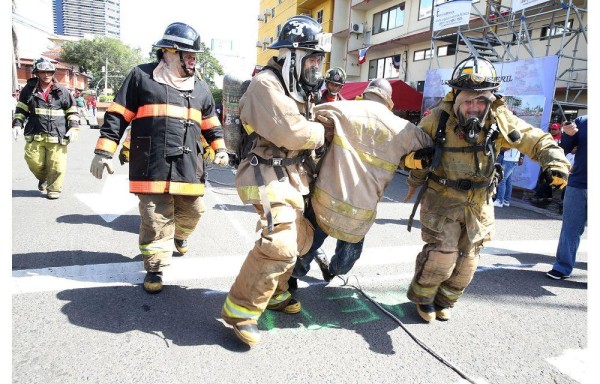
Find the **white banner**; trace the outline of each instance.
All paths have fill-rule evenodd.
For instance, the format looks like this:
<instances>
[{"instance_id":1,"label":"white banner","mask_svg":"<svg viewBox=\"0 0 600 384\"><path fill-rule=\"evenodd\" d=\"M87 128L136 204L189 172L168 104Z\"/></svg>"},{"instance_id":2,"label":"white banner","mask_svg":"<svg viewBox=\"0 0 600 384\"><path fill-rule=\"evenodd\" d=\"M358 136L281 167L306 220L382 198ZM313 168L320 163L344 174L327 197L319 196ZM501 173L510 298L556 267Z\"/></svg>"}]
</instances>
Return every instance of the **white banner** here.
<instances>
[{"instance_id":1,"label":"white banner","mask_svg":"<svg viewBox=\"0 0 600 384\"><path fill-rule=\"evenodd\" d=\"M517 12L529 7L543 3L549 1L547 0L513 0L512 3L512 12Z\"/></svg>"},{"instance_id":2,"label":"white banner","mask_svg":"<svg viewBox=\"0 0 600 384\"><path fill-rule=\"evenodd\" d=\"M441 30L462 25L466 25L469 23L471 6L472 4L471 0L455 0L434 6L434 14L433 31Z\"/></svg>"}]
</instances>

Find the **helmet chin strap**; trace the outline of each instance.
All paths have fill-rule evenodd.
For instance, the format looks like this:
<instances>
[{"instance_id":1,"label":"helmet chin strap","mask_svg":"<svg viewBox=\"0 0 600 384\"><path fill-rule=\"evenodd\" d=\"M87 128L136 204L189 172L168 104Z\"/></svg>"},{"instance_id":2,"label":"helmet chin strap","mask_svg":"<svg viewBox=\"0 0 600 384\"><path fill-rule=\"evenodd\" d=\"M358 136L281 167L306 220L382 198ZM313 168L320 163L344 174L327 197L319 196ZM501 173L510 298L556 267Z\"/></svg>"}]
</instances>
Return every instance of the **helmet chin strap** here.
<instances>
[{"instance_id":1,"label":"helmet chin strap","mask_svg":"<svg viewBox=\"0 0 600 384\"><path fill-rule=\"evenodd\" d=\"M187 68L185 64L185 62L183 58L183 52L178 50L179 54L180 63L186 77L190 77L194 75L194 72L190 72Z\"/></svg>"}]
</instances>

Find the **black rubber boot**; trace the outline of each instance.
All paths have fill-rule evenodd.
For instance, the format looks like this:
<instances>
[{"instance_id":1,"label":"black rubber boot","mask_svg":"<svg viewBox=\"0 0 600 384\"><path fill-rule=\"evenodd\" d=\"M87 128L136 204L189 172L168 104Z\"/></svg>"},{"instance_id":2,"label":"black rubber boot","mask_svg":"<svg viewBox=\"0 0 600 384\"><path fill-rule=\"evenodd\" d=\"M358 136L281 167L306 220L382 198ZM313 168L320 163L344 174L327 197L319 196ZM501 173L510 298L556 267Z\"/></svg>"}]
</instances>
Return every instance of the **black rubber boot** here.
<instances>
[{"instance_id":1,"label":"black rubber boot","mask_svg":"<svg viewBox=\"0 0 600 384\"><path fill-rule=\"evenodd\" d=\"M161 292L163 287L162 280L162 272L147 272L144 280L143 287L145 291L149 293L154 294Z\"/></svg>"}]
</instances>

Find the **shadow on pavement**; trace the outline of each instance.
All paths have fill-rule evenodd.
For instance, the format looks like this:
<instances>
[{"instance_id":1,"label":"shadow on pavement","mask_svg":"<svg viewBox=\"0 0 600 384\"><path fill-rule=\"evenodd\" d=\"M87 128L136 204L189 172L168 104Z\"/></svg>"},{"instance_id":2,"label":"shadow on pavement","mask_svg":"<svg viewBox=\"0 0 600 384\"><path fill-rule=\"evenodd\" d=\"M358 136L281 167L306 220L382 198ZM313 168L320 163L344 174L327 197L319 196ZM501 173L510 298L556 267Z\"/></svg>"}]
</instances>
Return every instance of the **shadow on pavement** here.
<instances>
[{"instance_id":1,"label":"shadow on pavement","mask_svg":"<svg viewBox=\"0 0 600 384\"><path fill-rule=\"evenodd\" d=\"M253 206L251 205L243 205L240 201L240 204L215 204L213 207L214 210L237 211L254 213L256 212Z\"/></svg>"},{"instance_id":2,"label":"shadow on pavement","mask_svg":"<svg viewBox=\"0 0 600 384\"><path fill-rule=\"evenodd\" d=\"M246 352L251 348L237 339L233 332L219 321L220 311L226 297L226 292L203 289L191 289L181 286L167 285L159 295L148 295L140 286L91 288L61 291L56 298L66 302L61 310L74 325L105 332L118 334L137 330L157 337L166 349L172 344L183 346L206 345L217 345L234 352Z\"/></svg>"},{"instance_id":3,"label":"shadow on pavement","mask_svg":"<svg viewBox=\"0 0 600 384\"><path fill-rule=\"evenodd\" d=\"M94 252L78 250L70 250L66 251L38 252L19 254L13 254L12 259L12 270L35 269L41 269L45 268L89 265L130 262L138 260L142 261L142 256L138 255L133 259L117 253L98 252Z\"/></svg>"},{"instance_id":4,"label":"shadow on pavement","mask_svg":"<svg viewBox=\"0 0 600 384\"><path fill-rule=\"evenodd\" d=\"M400 225L401 227L400 229L404 231L408 231L407 230L408 219L376 219L375 222L376 223L381 225L390 224ZM421 229L421 225L420 222L416 216L413 222L412 227L412 228Z\"/></svg>"},{"instance_id":5,"label":"shadow on pavement","mask_svg":"<svg viewBox=\"0 0 600 384\"><path fill-rule=\"evenodd\" d=\"M98 215L92 215L72 214L68 215L60 216L55 220L59 223L76 224L91 224L103 226L118 231L128 232L138 234L141 220L139 215L122 215L111 222L107 222Z\"/></svg>"},{"instance_id":6,"label":"shadow on pavement","mask_svg":"<svg viewBox=\"0 0 600 384\"><path fill-rule=\"evenodd\" d=\"M12 196L13 198L18 197L46 197L46 193L38 190L12 190Z\"/></svg>"}]
</instances>

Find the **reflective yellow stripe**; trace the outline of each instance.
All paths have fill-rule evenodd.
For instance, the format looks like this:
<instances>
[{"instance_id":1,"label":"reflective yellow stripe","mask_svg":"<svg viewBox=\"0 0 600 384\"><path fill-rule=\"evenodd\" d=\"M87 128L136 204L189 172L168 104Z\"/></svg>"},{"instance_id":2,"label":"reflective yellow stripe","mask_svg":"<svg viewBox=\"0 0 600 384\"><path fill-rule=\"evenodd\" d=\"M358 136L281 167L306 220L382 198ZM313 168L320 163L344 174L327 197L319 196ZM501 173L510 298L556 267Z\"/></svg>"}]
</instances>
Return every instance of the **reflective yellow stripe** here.
<instances>
[{"instance_id":1,"label":"reflective yellow stripe","mask_svg":"<svg viewBox=\"0 0 600 384\"><path fill-rule=\"evenodd\" d=\"M299 193L292 195L285 195L285 196L272 188L268 187L266 188L267 198L270 202L286 202L295 207L302 208L304 204L302 197ZM251 201L255 201L260 202L261 200L259 192L258 186L245 186L237 188L238 194L243 202L246 203Z\"/></svg>"},{"instance_id":2,"label":"reflective yellow stripe","mask_svg":"<svg viewBox=\"0 0 600 384\"><path fill-rule=\"evenodd\" d=\"M68 121L75 120L79 120L79 116L77 115L69 115L67 118Z\"/></svg>"},{"instance_id":3,"label":"reflective yellow stripe","mask_svg":"<svg viewBox=\"0 0 600 384\"><path fill-rule=\"evenodd\" d=\"M107 112L119 113L118 114L122 115L126 122L130 122L136 115L136 113L115 102L114 102L108 107Z\"/></svg>"},{"instance_id":4,"label":"reflective yellow stripe","mask_svg":"<svg viewBox=\"0 0 600 384\"><path fill-rule=\"evenodd\" d=\"M202 130L206 130L222 125L216 116L212 116L212 117L202 120L201 124L201 128Z\"/></svg>"},{"instance_id":5,"label":"reflective yellow stripe","mask_svg":"<svg viewBox=\"0 0 600 384\"><path fill-rule=\"evenodd\" d=\"M243 124L243 126L245 130L248 135L252 134L252 133L256 131L253 128L250 124Z\"/></svg>"},{"instance_id":6,"label":"reflective yellow stripe","mask_svg":"<svg viewBox=\"0 0 600 384\"><path fill-rule=\"evenodd\" d=\"M202 118L202 114L200 110L192 108L188 108L167 104L149 104L138 108L135 118L136 119L147 117L158 117L163 116L176 118L193 120L202 126L203 123Z\"/></svg>"},{"instance_id":7,"label":"reflective yellow stripe","mask_svg":"<svg viewBox=\"0 0 600 384\"><path fill-rule=\"evenodd\" d=\"M109 139L105 138L99 138L96 145L95 149L104 151L108 152L112 154L114 153L118 145L117 143Z\"/></svg>"},{"instance_id":8,"label":"reflective yellow stripe","mask_svg":"<svg viewBox=\"0 0 600 384\"><path fill-rule=\"evenodd\" d=\"M20 102L18 102L16 107L19 108L23 109L24 111L29 112L29 108L27 104L24 103L19 101Z\"/></svg>"},{"instance_id":9,"label":"reflective yellow stripe","mask_svg":"<svg viewBox=\"0 0 600 384\"><path fill-rule=\"evenodd\" d=\"M25 115L20 113L16 113L14 116L14 118L20 120L20 121L24 121L25 117Z\"/></svg>"},{"instance_id":10,"label":"reflective yellow stripe","mask_svg":"<svg viewBox=\"0 0 600 384\"><path fill-rule=\"evenodd\" d=\"M319 225L324 232L330 236L334 238L339 239L351 243L356 243L363 239L365 235L358 235L342 231L338 229L332 227L323 222L319 222Z\"/></svg>"},{"instance_id":11,"label":"reflective yellow stripe","mask_svg":"<svg viewBox=\"0 0 600 384\"><path fill-rule=\"evenodd\" d=\"M438 286L430 287L424 287L418 284L413 282L411 285L411 287L415 294L419 296L425 297L429 297L433 295L435 295L438 290Z\"/></svg>"},{"instance_id":12,"label":"reflective yellow stripe","mask_svg":"<svg viewBox=\"0 0 600 384\"><path fill-rule=\"evenodd\" d=\"M168 193L178 195L203 196L205 192L205 184L197 184L181 182L163 181L130 181L129 184L131 193L149 193L153 194L158 193Z\"/></svg>"},{"instance_id":13,"label":"reflective yellow stripe","mask_svg":"<svg viewBox=\"0 0 600 384\"><path fill-rule=\"evenodd\" d=\"M444 287L440 286L438 293L441 293L452 301L455 301L459 299L463 292L463 290L454 291Z\"/></svg>"},{"instance_id":14,"label":"reflective yellow stripe","mask_svg":"<svg viewBox=\"0 0 600 384\"><path fill-rule=\"evenodd\" d=\"M287 300L291 297L291 294L288 292L290 291L286 291L270 299L268 305L270 306L279 304Z\"/></svg>"},{"instance_id":15,"label":"reflective yellow stripe","mask_svg":"<svg viewBox=\"0 0 600 384\"><path fill-rule=\"evenodd\" d=\"M44 133L39 133L41 134L30 135L26 135L24 136L25 140L29 142L34 141L44 141L50 143L58 143L59 141L58 137L48 135ZM66 138L63 139L63 144L66 144L70 141Z\"/></svg>"},{"instance_id":16,"label":"reflective yellow stripe","mask_svg":"<svg viewBox=\"0 0 600 384\"><path fill-rule=\"evenodd\" d=\"M375 210L362 209L351 205L341 200L335 198L319 187L315 187L313 197L328 209L352 219L363 221L373 221L376 214Z\"/></svg>"},{"instance_id":17,"label":"reflective yellow stripe","mask_svg":"<svg viewBox=\"0 0 600 384\"><path fill-rule=\"evenodd\" d=\"M256 320L260 317L262 311L256 310L250 310L243 307L234 303L230 299L228 295L224 304L223 309L227 316L231 318L247 319L251 319Z\"/></svg>"},{"instance_id":18,"label":"reflective yellow stripe","mask_svg":"<svg viewBox=\"0 0 600 384\"><path fill-rule=\"evenodd\" d=\"M302 149L313 149L315 148L315 144L317 140L317 130L313 130L312 129L310 138L307 141L301 148Z\"/></svg>"},{"instance_id":19,"label":"reflective yellow stripe","mask_svg":"<svg viewBox=\"0 0 600 384\"><path fill-rule=\"evenodd\" d=\"M163 241L161 242L152 242L148 244L140 244L139 247L141 254L146 256L153 255L157 253L166 252L172 252L173 243L170 241Z\"/></svg>"},{"instance_id":20,"label":"reflective yellow stripe","mask_svg":"<svg viewBox=\"0 0 600 384\"><path fill-rule=\"evenodd\" d=\"M63 116L65 115L65 111L61 109L53 109L39 108L35 108L35 114L39 115L54 116Z\"/></svg>"},{"instance_id":21,"label":"reflective yellow stripe","mask_svg":"<svg viewBox=\"0 0 600 384\"><path fill-rule=\"evenodd\" d=\"M183 233L187 234L191 234L193 231L193 229L186 228L181 226L176 223L175 224L176 229Z\"/></svg>"},{"instance_id":22,"label":"reflective yellow stripe","mask_svg":"<svg viewBox=\"0 0 600 384\"><path fill-rule=\"evenodd\" d=\"M75 106L73 106L69 108L66 111L67 115L69 113L76 113L77 111L77 107Z\"/></svg>"},{"instance_id":23,"label":"reflective yellow stripe","mask_svg":"<svg viewBox=\"0 0 600 384\"><path fill-rule=\"evenodd\" d=\"M341 136L335 135L333 139L333 143L344 149L354 153L364 162L387 171L393 173L398 169L398 165L376 157L371 154L355 150L346 138Z\"/></svg>"}]
</instances>

